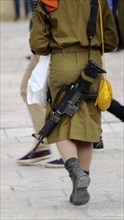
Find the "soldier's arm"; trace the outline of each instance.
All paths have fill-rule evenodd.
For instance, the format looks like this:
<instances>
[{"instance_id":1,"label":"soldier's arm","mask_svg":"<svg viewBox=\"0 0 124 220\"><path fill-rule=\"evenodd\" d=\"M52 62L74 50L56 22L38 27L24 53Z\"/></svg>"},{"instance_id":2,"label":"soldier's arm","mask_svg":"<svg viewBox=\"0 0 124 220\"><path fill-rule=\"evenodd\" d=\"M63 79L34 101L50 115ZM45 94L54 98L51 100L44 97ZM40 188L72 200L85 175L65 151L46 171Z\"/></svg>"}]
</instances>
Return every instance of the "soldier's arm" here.
<instances>
[{"instance_id":1,"label":"soldier's arm","mask_svg":"<svg viewBox=\"0 0 124 220\"><path fill-rule=\"evenodd\" d=\"M108 4L107 0L103 0L105 1L101 1L102 9L103 25L104 42L105 52L110 52L112 51L117 47L118 43L118 37L116 27L112 13Z\"/></svg>"},{"instance_id":2,"label":"soldier's arm","mask_svg":"<svg viewBox=\"0 0 124 220\"><path fill-rule=\"evenodd\" d=\"M31 49L37 54L40 55L46 55L50 54L49 41L49 34L50 36L49 28L49 24L50 23L46 22L46 14L44 10L42 8L40 4L38 4L36 11L32 20L33 27L31 32L29 41Z\"/></svg>"}]
</instances>

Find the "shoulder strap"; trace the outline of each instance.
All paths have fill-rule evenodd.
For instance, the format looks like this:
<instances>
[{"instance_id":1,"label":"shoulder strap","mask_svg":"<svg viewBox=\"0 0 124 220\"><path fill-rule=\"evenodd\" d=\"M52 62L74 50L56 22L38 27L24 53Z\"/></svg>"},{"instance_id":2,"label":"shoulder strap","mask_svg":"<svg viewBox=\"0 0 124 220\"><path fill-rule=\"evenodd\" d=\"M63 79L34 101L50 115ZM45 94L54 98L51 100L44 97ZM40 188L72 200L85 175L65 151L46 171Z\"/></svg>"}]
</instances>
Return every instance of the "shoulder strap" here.
<instances>
[{"instance_id":1,"label":"shoulder strap","mask_svg":"<svg viewBox=\"0 0 124 220\"><path fill-rule=\"evenodd\" d=\"M87 28L87 33L88 39L94 38L92 37L95 35L96 29L96 21L98 6L98 0L91 0L90 5L91 3L90 15Z\"/></svg>"},{"instance_id":2,"label":"shoulder strap","mask_svg":"<svg viewBox=\"0 0 124 220\"><path fill-rule=\"evenodd\" d=\"M98 0L91 0L90 3L91 7L90 10L90 14L88 23L87 28L87 35L89 43L88 56L88 60L90 57L90 52L91 44L91 40L95 34L96 30L96 24L97 12L99 7L98 2Z\"/></svg>"}]
</instances>

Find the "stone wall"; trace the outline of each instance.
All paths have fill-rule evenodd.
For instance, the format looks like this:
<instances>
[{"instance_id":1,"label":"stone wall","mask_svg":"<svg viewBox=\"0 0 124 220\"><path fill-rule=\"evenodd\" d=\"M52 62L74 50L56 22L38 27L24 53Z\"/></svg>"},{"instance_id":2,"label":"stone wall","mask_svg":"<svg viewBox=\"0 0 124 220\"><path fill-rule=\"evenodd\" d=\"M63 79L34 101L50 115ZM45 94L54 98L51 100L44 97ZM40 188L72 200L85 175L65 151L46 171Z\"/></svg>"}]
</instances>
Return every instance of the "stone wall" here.
<instances>
[{"instance_id":1,"label":"stone wall","mask_svg":"<svg viewBox=\"0 0 124 220\"><path fill-rule=\"evenodd\" d=\"M15 15L14 0L0 0L0 20L4 20L11 21L14 19ZM21 18L23 19L25 17L24 14L24 0L20 0L20 5L21 11L20 9Z\"/></svg>"},{"instance_id":2,"label":"stone wall","mask_svg":"<svg viewBox=\"0 0 124 220\"><path fill-rule=\"evenodd\" d=\"M9 21L13 20L14 16L15 16L14 7L13 0L0 0L0 20L11 20Z\"/></svg>"}]
</instances>

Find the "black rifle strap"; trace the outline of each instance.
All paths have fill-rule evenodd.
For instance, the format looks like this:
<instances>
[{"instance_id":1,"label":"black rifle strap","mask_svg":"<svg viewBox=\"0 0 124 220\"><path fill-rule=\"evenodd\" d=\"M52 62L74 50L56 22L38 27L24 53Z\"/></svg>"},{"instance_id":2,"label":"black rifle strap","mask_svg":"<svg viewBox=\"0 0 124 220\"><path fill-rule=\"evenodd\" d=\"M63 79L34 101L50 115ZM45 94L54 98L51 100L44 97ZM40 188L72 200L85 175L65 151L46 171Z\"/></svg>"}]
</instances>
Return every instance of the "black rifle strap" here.
<instances>
[{"instance_id":1,"label":"black rifle strap","mask_svg":"<svg viewBox=\"0 0 124 220\"><path fill-rule=\"evenodd\" d=\"M51 18L50 13L47 9L44 3L41 3L41 7L42 7L46 14L46 18L44 20L45 23L50 25L51 27L52 21L51 23Z\"/></svg>"},{"instance_id":2,"label":"black rifle strap","mask_svg":"<svg viewBox=\"0 0 124 220\"><path fill-rule=\"evenodd\" d=\"M50 105L51 111L52 109L52 99L49 87L47 87L47 102L51 104Z\"/></svg>"},{"instance_id":3,"label":"black rifle strap","mask_svg":"<svg viewBox=\"0 0 124 220\"><path fill-rule=\"evenodd\" d=\"M58 92L55 98L54 102L53 109L57 109L56 108L58 104L58 101L61 96L63 93L64 92L66 92L70 89L71 85L63 85Z\"/></svg>"},{"instance_id":4,"label":"black rifle strap","mask_svg":"<svg viewBox=\"0 0 124 220\"><path fill-rule=\"evenodd\" d=\"M91 0L90 3L91 7L90 10L90 14L88 23L87 28L87 35L89 43L88 52L88 61L90 57L91 41L91 40L95 34L96 30L96 22L98 7L98 0Z\"/></svg>"}]
</instances>

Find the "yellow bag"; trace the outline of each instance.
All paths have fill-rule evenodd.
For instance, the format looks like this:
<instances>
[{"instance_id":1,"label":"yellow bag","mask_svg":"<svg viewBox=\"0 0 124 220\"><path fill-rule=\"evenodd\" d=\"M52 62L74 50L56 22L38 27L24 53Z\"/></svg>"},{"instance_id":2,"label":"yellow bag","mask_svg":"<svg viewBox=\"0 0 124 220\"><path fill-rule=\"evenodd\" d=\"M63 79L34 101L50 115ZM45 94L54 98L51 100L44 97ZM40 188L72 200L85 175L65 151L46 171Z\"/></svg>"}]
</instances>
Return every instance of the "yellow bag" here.
<instances>
[{"instance_id":1,"label":"yellow bag","mask_svg":"<svg viewBox=\"0 0 124 220\"><path fill-rule=\"evenodd\" d=\"M110 84L108 80L106 79L104 79L104 80L100 82L100 86L98 91L98 95L95 103L95 106L98 106L100 110L104 112L105 111L110 107L112 100L112 89Z\"/></svg>"},{"instance_id":2,"label":"yellow bag","mask_svg":"<svg viewBox=\"0 0 124 220\"><path fill-rule=\"evenodd\" d=\"M98 94L95 104L95 106L98 106L101 111L105 111L110 107L112 100L112 89L110 84L108 80L107 80L105 75L104 74L104 79L100 82L99 91L98 89ZM101 33L102 47L102 51L104 67L105 68L104 50L104 44L103 29L102 13L102 10L100 0L98 0L99 7L100 11L100 25Z\"/></svg>"}]
</instances>

